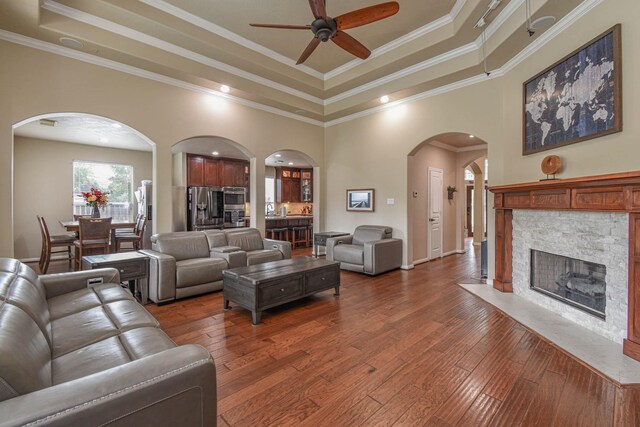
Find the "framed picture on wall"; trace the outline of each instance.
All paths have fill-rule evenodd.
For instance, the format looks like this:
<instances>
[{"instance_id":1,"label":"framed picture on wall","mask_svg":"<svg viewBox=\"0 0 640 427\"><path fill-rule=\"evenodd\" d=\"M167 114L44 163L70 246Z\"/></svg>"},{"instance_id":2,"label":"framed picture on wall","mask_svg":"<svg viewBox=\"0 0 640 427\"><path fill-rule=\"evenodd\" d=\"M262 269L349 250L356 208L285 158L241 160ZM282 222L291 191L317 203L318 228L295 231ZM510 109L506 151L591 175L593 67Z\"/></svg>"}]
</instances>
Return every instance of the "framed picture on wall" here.
<instances>
[{"instance_id":1,"label":"framed picture on wall","mask_svg":"<svg viewBox=\"0 0 640 427\"><path fill-rule=\"evenodd\" d=\"M374 212L374 189L354 189L346 191L347 201L347 211L366 212Z\"/></svg>"},{"instance_id":2,"label":"framed picture on wall","mask_svg":"<svg viewBox=\"0 0 640 427\"><path fill-rule=\"evenodd\" d=\"M621 44L621 25L617 24L540 73L523 84L523 156L555 148L622 131Z\"/></svg>"}]
</instances>

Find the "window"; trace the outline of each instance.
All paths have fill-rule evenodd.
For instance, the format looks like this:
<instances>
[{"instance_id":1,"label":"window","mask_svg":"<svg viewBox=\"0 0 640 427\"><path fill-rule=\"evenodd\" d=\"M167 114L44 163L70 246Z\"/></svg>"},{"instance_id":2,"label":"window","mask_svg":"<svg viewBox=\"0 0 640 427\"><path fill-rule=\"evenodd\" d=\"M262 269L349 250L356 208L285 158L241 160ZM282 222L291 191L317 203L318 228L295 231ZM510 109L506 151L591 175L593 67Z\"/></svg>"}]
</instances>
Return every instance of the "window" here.
<instances>
[{"instance_id":1,"label":"window","mask_svg":"<svg viewBox=\"0 0 640 427\"><path fill-rule=\"evenodd\" d=\"M464 177L465 181L474 181L474 174L469 169L465 169L465 175Z\"/></svg>"},{"instance_id":2,"label":"window","mask_svg":"<svg viewBox=\"0 0 640 427\"><path fill-rule=\"evenodd\" d=\"M275 177L265 177L265 214L273 213L275 210Z\"/></svg>"},{"instance_id":3,"label":"window","mask_svg":"<svg viewBox=\"0 0 640 427\"><path fill-rule=\"evenodd\" d=\"M109 193L107 206L101 208L101 215L105 217L111 217L115 220L123 220L128 221L133 219L133 166L125 165L80 161L73 161L73 215L90 215L93 208L86 205L80 192L88 192L92 187Z\"/></svg>"},{"instance_id":4,"label":"window","mask_svg":"<svg viewBox=\"0 0 640 427\"><path fill-rule=\"evenodd\" d=\"M486 158L484 164L484 180L487 181L488 181L488 158Z\"/></svg>"}]
</instances>

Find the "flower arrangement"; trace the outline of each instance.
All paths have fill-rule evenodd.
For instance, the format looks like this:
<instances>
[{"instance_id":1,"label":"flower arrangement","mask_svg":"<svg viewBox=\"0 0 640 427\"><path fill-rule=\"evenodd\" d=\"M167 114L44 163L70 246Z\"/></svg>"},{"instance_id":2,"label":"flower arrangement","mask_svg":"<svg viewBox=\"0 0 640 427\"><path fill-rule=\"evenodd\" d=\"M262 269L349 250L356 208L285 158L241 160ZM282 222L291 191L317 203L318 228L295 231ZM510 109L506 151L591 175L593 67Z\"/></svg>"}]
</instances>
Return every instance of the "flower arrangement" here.
<instances>
[{"instance_id":1,"label":"flower arrangement","mask_svg":"<svg viewBox=\"0 0 640 427\"><path fill-rule=\"evenodd\" d=\"M102 192L98 189L92 187L89 192L82 192L82 196L85 200L87 206L91 206L98 207L105 206L108 202L108 192Z\"/></svg>"}]
</instances>

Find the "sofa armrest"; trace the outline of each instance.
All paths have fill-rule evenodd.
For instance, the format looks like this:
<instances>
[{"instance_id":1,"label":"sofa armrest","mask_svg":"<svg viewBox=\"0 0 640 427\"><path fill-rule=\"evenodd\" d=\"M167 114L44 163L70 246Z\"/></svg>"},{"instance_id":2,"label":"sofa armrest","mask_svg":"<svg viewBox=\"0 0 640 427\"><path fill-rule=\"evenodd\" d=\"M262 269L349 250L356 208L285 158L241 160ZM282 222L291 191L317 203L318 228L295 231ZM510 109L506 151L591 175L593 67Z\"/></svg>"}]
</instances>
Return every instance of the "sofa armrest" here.
<instances>
[{"instance_id":1,"label":"sofa armrest","mask_svg":"<svg viewBox=\"0 0 640 427\"><path fill-rule=\"evenodd\" d=\"M64 426L73 425L104 425L113 422L124 425L183 426L215 426L217 413L216 400L216 372L213 360L207 350L197 345L184 345L133 361L114 368L0 402L0 426L13 426L29 424Z\"/></svg>"},{"instance_id":2,"label":"sofa armrest","mask_svg":"<svg viewBox=\"0 0 640 427\"><path fill-rule=\"evenodd\" d=\"M153 302L158 303L174 300L176 292L176 261L174 257L166 254L147 249L139 251L149 257L149 270L148 287L149 289L148 296Z\"/></svg>"},{"instance_id":3,"label":"sofa armrest","mask_svg":"<svg viewBox=\"0 0 640 427\"><path fill-rule=\"evenodd\" d=\"M101 280L101 283L120 283L120 276L118 270L113 268L103 268L99 269L72 272L53 274L41 275L39 277L45 289L47 299L64 294L82 289L86 289L89 285L89 279L96 279Z\"/></svg>"},{"instance_id":4,"label":"sofa armrest","mask_svg":"<svg viewBox=\"0 0 640 427\"><path fill-rule=\"evenodd\" d=\"M290 242L286 241L267 239L263 239L263 249L276 249L280 251L283 255L283 259L291 259L291 254L292 248Z\"/></svg>"},{"instance_id":5,"label":"sofa armrest","mask_svg":"<svg viewBox=\"0 0 640 427\"><path fill-rule=\"evenodd\" d=\"M211 258L215 258L224 259L227 263L229 269L234 268L247 266L247 253L244 251L238 249L238 250L231 252L219 252L211 250L210 255Z\"/></svg>"},{"instance_id":6,"label":"sofa armrest","mask_svg":"<svg viewBox=\"0 0 640 427\"><path fill-rule=\"evenodd\" d=\"M353 239L353 235L347 235L331 238L326 238L326 259L329 261L334 261L334 257L333 252L334 247L340 244L351 244Z\"/></svg>"},{"instance_id":7,"label":"sofa armrest","mask_svg":"<svg viewBox=\"0 0 640 427\"><path fill-rule=\"evenodd\" d=\"M364 273L374 275L398 268L402 265L402 239L386 239L364 243Z\"/></svg>"}]
</instances>

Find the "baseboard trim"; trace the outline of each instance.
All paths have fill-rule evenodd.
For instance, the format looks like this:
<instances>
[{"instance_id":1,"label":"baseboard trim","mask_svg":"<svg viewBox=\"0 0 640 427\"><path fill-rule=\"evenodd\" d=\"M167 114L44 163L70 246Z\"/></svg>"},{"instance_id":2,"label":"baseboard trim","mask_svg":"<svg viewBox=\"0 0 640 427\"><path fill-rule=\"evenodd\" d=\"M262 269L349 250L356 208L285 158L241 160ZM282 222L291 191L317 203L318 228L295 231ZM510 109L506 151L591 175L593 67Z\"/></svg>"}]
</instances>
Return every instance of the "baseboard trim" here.
<instances>
[{"instance_id":1,"label":"baseboard trim","mask_svg":"<svg viewBox=\"0 0 640 427\"><path fill-rule=\"evenodd\" d=\"M415 260L413 261L413 265L418 265L429 261L429 259L427 258L422 258L424 259Z\"/></svg>"},{"instance_id":2,"label":"baseboard trim","mask_svg":"<svg viewBox=\"0 0 640 427\"><path fill-rule=\"evenodd\" d=\"M400 266L400 269L407 270L414 269L415 267L415 265L413 264L405 264Z\"/></svg>"},{"instance_id":3,"label":"baseboard trim","mask_svg":"<svg viewBox=\"0 0 640 427\"><path fill-rule=\"evenodd\" d=\"M488 285L493 286L493 279L486 279L487 286Z\"/></svg>"},{"instance_id":4,"label":"baseboard trim","mask_svg":"<svg viewBox=\"0 0 640 427\"><path fill-rule=\"evenodd\" d=\"M450 251L443 254L442 257L451 256L449 255L458 254L463 254L467 252L465 250L461 250L457 249L457 250Z\"/></svg>"},{"instance_id":5,"label":"baseboard trim","mask_svg":"<svg viewBox=\"0 0 640 427\"><path fill-rule=\"evenodd\" d=\"M32 257L33 258L27 258L19 259L20 262L26 263L35 262L39 262L40 258L36 258ZM67 260L70 259L66 256L62 255L55 255L57 256L52 256L50 260L53 261L63 260Z\"/></svg>"}]
</instances>

